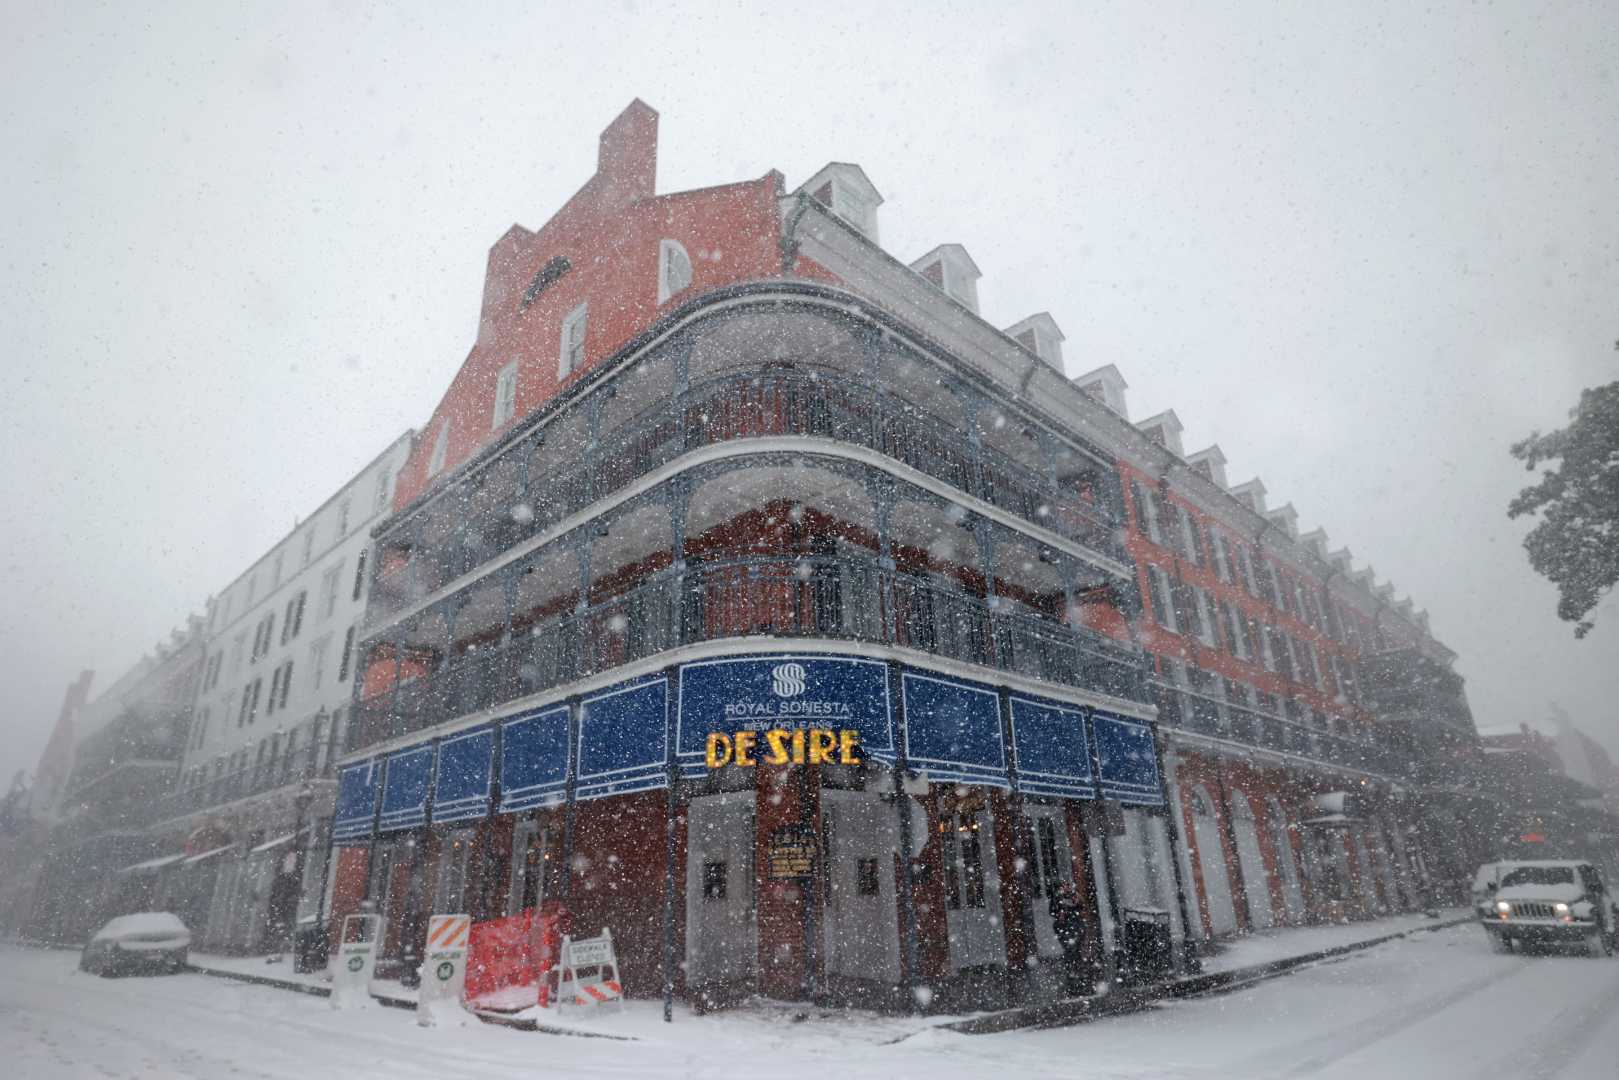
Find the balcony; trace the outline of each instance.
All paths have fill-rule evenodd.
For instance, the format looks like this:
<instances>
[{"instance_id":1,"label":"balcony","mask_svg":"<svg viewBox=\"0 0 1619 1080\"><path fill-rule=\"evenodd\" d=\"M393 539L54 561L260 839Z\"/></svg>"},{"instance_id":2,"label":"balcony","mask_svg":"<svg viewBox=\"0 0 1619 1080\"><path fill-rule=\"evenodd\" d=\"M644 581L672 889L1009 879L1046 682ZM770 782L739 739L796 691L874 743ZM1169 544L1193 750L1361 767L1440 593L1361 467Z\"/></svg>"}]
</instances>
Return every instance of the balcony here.
<instances>
[{"instance_id":1,"label":"balcony","mask_svg":"<svg viewBox=\"0 0 1619 1080\"><path fill-rule=\"evenodd\" d=\"M168 820L231 803L293 785L334 779L335 761L343 741L342 709L334 717L318 714L285 730L273 733L261 742L245 765L228 769L225 758L210 766L201 766L193 779L182 778L181 787L156 800L156 811L151 820Z\"/></svg>"},{"instance_id":2,"label":"balcony","mask_svg":"<svg viewBox=\"0 0 1619 1080\"><path fill-rule=\"evenodd\" d=\"M465 575L687 454L737 440L791 437L821 439L873 452L1115 563L1127 563L1118 526L1120 503L1112 465L1013 415L1008 408L963 384L904 344L873 338L844 317L773 311L732 315L653 349L533 430L516 437L467 475L396 524L382 540L368 616L378 626Z\"/></svg>"},{"instance_id":3,"label":"balcony","mask_svg":"<svg viewBox=\"0 0 1619 1080\"><path fill-rule=\"evenodd\" d=\"M1246 746L1314 759L1320 762L1391 777L1403 776L1407 771L1405 763L1387 749L1367 741L1346 737L1173 684L1155 680L1152 685L1158 705L1160 726L1167 730L1179 730L1235 742Z\"/></svg>"},{"instance_id":4,"label":"balcony","mask_svg":"<svg viewBox=\"0 0 1619 1080\"><path fill-rule=\"evenodd\" d=\"M1007 597L981 598L930 577L888 569L875 557L848 554L832 556L742 558L698 563L665 570L611 598L537 622L502 643L472 649L399 682L394 693L359 705L349 750L423 730L450 719L483 711L678 647L708 641L755 637L836 639L890 645L1135 701L1146 701L1142 653L1098 634L1024 610Z\"/></svg>"}]
</instances>

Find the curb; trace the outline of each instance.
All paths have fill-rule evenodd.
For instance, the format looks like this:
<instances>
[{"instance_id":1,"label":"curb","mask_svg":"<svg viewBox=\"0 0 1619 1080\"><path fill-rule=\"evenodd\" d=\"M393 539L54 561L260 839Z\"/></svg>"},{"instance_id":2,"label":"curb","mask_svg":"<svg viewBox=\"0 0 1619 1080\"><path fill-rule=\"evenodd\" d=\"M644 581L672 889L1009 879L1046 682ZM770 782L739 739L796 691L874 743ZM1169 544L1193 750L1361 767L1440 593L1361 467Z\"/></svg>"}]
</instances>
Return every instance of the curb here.
<instances>
[{"instance_id":1,"label":"curb","mask_svg":"<svg viewBox=\"0 0 1619 1080\"><path fill-rule=\"evenodd\" d=\"M1477 917L1472 914L1371 938L1237 969L1185 977L1154 986L1120 990L1097 997L1056 1002L942 1024L938 1028L972 1035L989 1034L1020 1029L1034 1029L1076 1025L1143 1010L1164 999L1189 999L1232 991L1289 973L1299 967L1358 952L1411 936L1475 922Z\"/></svg>"},{"instance_id":2,"label":"curb","mask_svg":"<svg viewBox=\"0 0 1619 1080\"><path fill-rule=\"evenodd\" d=\"M275 977L208 967L188 963L185 968L189 972L210 977L286 990L316 997L329 998L332 992L330 987ZM416 1002L407 999L373 993L371 998L385 1007L414 1011L417 1006Z\"/></svg>"},{"instance_id":3,"label":"curb","mask_svg":"<svg viewBox=\"0 0 1619 1080\"><path fill-rule=\"evenodd\" d=\"M329 986L307 983L271 976L187 964L186 971L200 975L290 991L316 997L329 998L332 992ZM543 1034L624 1041L639 1041L631 1036L558 1027L542 1023L533 1019L519 1019L508 1014L476 1009L467 1011L479 1020L490 1025ZM408 999L372 993L372 999L386 1007L415 1012L417 1003Z\"/></svg>"}]
</instances>

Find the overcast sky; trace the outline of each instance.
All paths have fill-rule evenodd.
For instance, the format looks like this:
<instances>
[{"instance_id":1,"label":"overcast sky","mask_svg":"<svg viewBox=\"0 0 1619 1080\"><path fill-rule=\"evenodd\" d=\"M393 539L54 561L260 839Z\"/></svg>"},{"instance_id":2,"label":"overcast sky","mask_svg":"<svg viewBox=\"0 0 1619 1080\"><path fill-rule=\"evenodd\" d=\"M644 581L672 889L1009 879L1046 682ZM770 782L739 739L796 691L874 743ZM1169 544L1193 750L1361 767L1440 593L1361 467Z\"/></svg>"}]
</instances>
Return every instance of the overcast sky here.
<instances>
[{"instance_id":1,"label":"overcast sky","mask_svg":"<svg viewBox=\"0 0 1619 1080\"><path fill-rule=\"evenodd\" d=\"M1504 506L1526 479L1506 447L1533 429L1560 425L1582 389L1619 375L1619 9L1613 3L1473 6L1212 4L1078 5L852 6L814 5L416 5L419 15L347 4L5 5L0 89L6 164L0 168L0 386L5 613L0 620L0 768L33 767L72 675L89 666L104 687L402 431L427 417L473 342L486 250L513 221L537 228L593 171L597 132L636 95L662 113L659 190L707 186L782 170L794 186L830 159L860 162L883 194L883 246L907 262L942 241L963 242L980 265L983 314L999 325L1048 309L1064 329L1070 373L1117 363L1136 419L1175 407L1191 451L1219 441L1235 482L1261 475L1272 495L1431 612L1434 632L1455 649L1481 727L1542 718L1553 700L1619 752L1619 603L1610 597L1584 642L1554 617L1555 590L1530 571Z\"/></svg>"}]
</instances>

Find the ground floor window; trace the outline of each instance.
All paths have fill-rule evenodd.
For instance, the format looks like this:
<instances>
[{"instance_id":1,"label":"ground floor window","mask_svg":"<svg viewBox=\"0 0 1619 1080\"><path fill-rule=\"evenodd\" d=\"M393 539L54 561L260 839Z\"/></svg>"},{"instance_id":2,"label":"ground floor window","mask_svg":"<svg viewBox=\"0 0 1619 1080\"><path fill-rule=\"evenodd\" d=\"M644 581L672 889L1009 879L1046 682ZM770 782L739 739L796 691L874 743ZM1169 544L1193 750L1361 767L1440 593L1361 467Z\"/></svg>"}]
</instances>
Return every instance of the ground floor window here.
<instances>
[{"instance_id":1,"label":"ground floor window","mask_svg":"<svg viewBox=\"0 0 1619 1080\"><path fill-rule=\"evenodd\" d=\"M1114 839L1112 858L1121 909L1144 909L1168 913L1176 932L1180 933L1180 918L1165 815L1138 808L1124 807L1121 812L1123 832Z\"/></svg>"},{"instance_id":2,"label":"ground floor window","mask_svg":"<svg viewBox=\"0 0 1619 1080\"><path fill-rule=\"evenodd\" d=\"M986 907L986 898L983 832L987 827L987 816L980 810L966 810L943 815L941 823L941 841L943 849L944 881L947 904L951 910Z\"/></svg>"},{"instance_id":3,"label":"ground floor window","mask_svg":"<svg viewBox=\"0 0 1619 1080\"><path fill-rule=\"evenodd\" d=\"M514 829L508 914L513 914L529 908L536 908L556 890L560 875L560 852L558 845L557 830L537 820L519 821Z\"/></svg>"},{"instance_id":4,"label":"ground floor window","mask_svg":"<svg viewBox=\"0 0 1619 1080\"><path fill-rule=\"evenodd\" d=\"M437 885L434 900L433 912L440 914L455 914L467 912L469 867L475 831L472 827L446 831L440 838Z\"/></svg>"}]
</instances>

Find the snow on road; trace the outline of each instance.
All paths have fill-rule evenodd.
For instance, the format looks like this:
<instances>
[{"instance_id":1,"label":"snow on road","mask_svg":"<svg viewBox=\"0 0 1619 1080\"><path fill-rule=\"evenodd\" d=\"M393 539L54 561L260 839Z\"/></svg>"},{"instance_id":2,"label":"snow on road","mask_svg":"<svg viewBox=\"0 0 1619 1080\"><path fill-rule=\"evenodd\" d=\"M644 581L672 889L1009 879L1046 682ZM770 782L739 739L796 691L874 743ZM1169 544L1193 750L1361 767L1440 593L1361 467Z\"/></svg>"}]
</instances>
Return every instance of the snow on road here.
<instances>
[{"instance_id":1,"label":"snow on road","mask_svg":"<svg viewBox=\"0 0 1619 1080\"><path fill-rule=\"evenodd\" d=\"M640 1036L635 1042L557 1037L482 1026L424 1030L408 1012L378 1008L340 1015L321 999L198 976L104 980L77 974L73 954L0 948L0 1073L35 1080L87 1077L174 1077L381 1080L549 1075L564 1077L813 1077L951 1080L986 1077L1144 1078L1397 1077L1602 1078L1619 1077L1619 960L1561 956L1520 957L1493 954L1475 926L1416 936L1223 996L1166 1005L1140 1015L1074 1028L973 1037L928 1028L892 1044L888 1040L923 1027L920 1021L858 1014L792 1023L790 1009L739 1010L662 1026L648 1007L598 1023Z\"/></svg>"}]
</instances>

